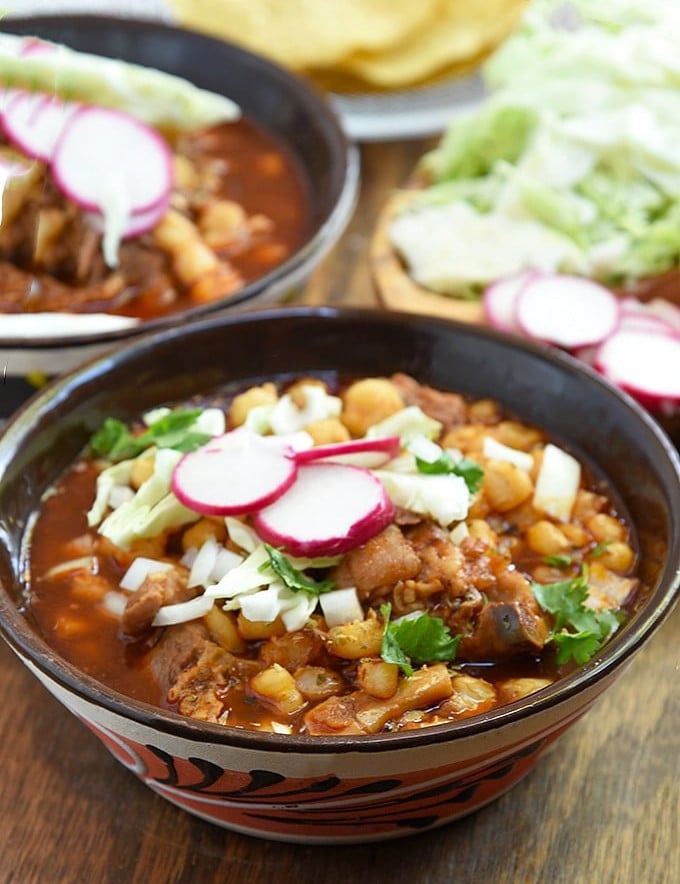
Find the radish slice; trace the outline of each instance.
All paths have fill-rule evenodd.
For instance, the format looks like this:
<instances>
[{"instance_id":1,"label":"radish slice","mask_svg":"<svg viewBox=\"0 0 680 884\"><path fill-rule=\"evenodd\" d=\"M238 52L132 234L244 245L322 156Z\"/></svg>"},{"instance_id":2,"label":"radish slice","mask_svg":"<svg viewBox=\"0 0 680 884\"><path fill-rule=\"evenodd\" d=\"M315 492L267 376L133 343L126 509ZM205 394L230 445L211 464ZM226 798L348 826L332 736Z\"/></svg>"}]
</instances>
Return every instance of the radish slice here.
<instances>
[{"instance_id":1,"label":"radish slice","mask_svg":"<svg viewBox=\"0 0 680 884\"><path fill-rule=\"evenodd\" d=\"M622 329L606 339L599 348L595 358L596 366L608 379L634 394L643 397L652 404L670 400L680 400L680 336L639 329Z\"/></svg>"},{"instance_id":2,"label":"radish slice","mask_svg":"<svg viewBox=\"0 0 680 884\"><path fill-rule=\"evenodd\" d=\"M126 223L122 235L123 240L138 236L154 228L168 211L170 201L168 197L149 209L131 214ZM94 212L86 212L85 216L92 227L102 234L105 232L105 220L101 214Z\"/></svg>"},{"instance_id":3,"label":"radish slice","mask_svg":"<svg viewBox=\"0 0 680 884\"><path fill-rule=\"evenodd\" d=\"M532 281L539 275L538 271L527 270L496 280L485 289L482 300L483 307L487 320L491 326L507 332L521 333L521 331L516 321L515 314L517 301L527 284Z\"/></svg>"},{"instance_id":4,"label":"radish slice","mask_svg":"<svg viewBox=\"0 0 680 884\"><path fill-rule=\"evenodd\" d=\"M620 310L617 298L606 288L588 279L566 275L539 275L527 284L518 297L515 312L518 325L530 337L568 348L581 347L600 342L615 330L619 322Z\"/></svg>"},{"instance_id":5,"label":"radish slice","mask_svg":"<svg viewBox=\"0 0 680 884\"><path fill-rule=\"evenodd\" d=\"M175 495L183 504L196 512L215 515L232 515L252 512L271 503L290 487L296 478L297 468L291 448L271 444L256 434L241 429L214 438L204 446L183 456L173 471L171 487Z\"/></svg>"},{"instance_id":6,"label":"radish slice","mask_svg":"<svg viewBox=\"0 0 680 884\"><path fill-rule=\"evenodd\" d=\"M661 318L654 315L641 312L629 313L622 311L621 318L617 331L627 329L646 331L653 333L666 334L676 334L676 330L671 325Z\"/></svg>"},{"instance_id":7,"label":"radish slice","mask_svg":"<svg viewBox=\"0 0 680 884\"><path fill-rule=\"evenodd\" d=\"M66 196L85 209L103 212L116 196L123 201L129 214L145 212L167 199L172 185L171 153L165 141L155 131L128 114L107 108L83 107L71 117L55 147L52 163L52 170L55 181Z\"/></svg>"},{"instance_id":8,"label":"radish slice","mask_svg":"<svg viewBox=\"0 0 680 884\"><path fill-rule=\"evenodd\" d=\"M401 445L399 436L383 437L384 438L351 440L346 442L322 445L296 452L295 457L298 464L320 461L349 464L355 466L367 468L376 468L382 466L399 455Z\"/></svg>"},{"instance_id":9,"label":"radish slice","mask_svg":"<svg viewBox=\"0 0 680 884\"><path fill-rule=\"evenodd\" d=\"M296 482L270 506L254 515L254 525L260 537L275 546L282 546L293 555L314 557L342 553L361 545L393 521L394 508L381 482L366 470L343 464L317 463L300 466Z\"/></svg>"},{"instance_id":10,"label":"radish slice","mask_svg":"<svg viewBox=\"0 0 680 884\"><path fill-rule=\"evenodd\" d=\"M51 160L55 146L69 120L82 105L75 102L65 102L54 96L48 96L38 93L20 92L13 97L6 107L4 113L4 129L8 139L28 156L47 162Z\"/></svg>"},{"instance_id":11,"label":"radish slice","mask_svg":"<svg viewBox=\"0 0 680 884\"><path fill-rule=\"evenodd\" d=\"M675 331L680 333L680 308L667 300L660 298L655 298L646 304L647 311L651 315L658 316L675 329Z\"/></svg>"}]
</instances>

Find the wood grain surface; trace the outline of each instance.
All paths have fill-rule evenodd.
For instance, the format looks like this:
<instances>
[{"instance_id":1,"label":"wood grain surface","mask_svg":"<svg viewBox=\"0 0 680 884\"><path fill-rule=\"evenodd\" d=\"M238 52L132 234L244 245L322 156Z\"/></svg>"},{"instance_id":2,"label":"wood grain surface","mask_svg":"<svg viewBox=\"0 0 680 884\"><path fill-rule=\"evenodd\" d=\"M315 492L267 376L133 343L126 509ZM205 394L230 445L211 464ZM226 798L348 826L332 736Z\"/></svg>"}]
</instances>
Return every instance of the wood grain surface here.
<instances>
[{"instance_id":1,"label":"wood grain surface","mask_svg":"<svg viewBox=\"0 0 680 884\"><path fill-rule=\"evenodd\" d=\"M232 833L195 819L154 794L112 758L96 738L51 697L3 644L0 650L0 884L58 884L62 882L105 884L190 884L214 881L237 884L351 884L359 880L376 884L487 884L677 884L680 880L680 608L675 611L616 684L519 785L496 802L460 822L403 840L355 847L308 847L262 841ZM304 304L377 305L369 272L368 245L384 200L406 179L427 141L364 146L362 192L354 219L342 240L318 270L298 300Z\"/></svg>"}]
</instances>

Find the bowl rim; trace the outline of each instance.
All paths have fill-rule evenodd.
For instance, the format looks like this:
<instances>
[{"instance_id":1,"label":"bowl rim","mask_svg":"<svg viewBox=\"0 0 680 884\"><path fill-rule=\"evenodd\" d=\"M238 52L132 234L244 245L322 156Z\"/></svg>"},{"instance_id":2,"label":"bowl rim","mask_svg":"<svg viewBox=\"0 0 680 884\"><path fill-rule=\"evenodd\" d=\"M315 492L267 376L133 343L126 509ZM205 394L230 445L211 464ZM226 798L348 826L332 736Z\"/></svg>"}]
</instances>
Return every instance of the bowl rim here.
<instances>
[{"instance_id":1,"label":"bowl rim","mask_svg":"<svg viewBox=\"0 0 680 884\"><path fill-rule=\"evenodd\" d=\"M312 260L320 260L333 246L351 218L357 203L360 183L360 147L347 136L337 111L319 88L266 58L233 43L198 31L154 19L125 17L113 14L75 13L61 15L53 14L15 15L5 21L4 30L10 33L24 33L21 29L71 25L80 29L100 27L104 30L117 30L130 36L156 34L186 38L208 46L221 47L241 62L265 73L268 78L287 85L322 121L324 130L333 136L328 142L332 152L343 162L342 183L331 209L309 234L297 251L266 274L253 280L232 296L212 304L201 305L162 317L142 321L135 326L92 334L82 334L29 337L3 337L0 331L0 348L46 350L92 345L116 344L149 332L159 331L178 323L197 321L207 315L247 308L253 299L295 284ZM313 185L309 197L313 199Z\"/></svg>"},{"instance_id":2,"label":"bowl rim","mask_svg":"<svg viewBox=\"0 0 680 884\"><path fill-rule=\"evenodd\" d=\"M14 651L27 659L44 674L74 694L121 717L174 736L200 743L271 752L299 752L315 754L390 751L460 740L494 731L544 712L574 697L584 688L596 685L627 664L666 619L680 597L680 535L673 535L660 577L651 595L656 603L644 605L628 628L610 640L595 658L538 693L473 717L416 730L370 735L284 735L254 731L197 721L169 710L129 698L87 675L57 654L32 628L0 580L0 634ZM140 358L159 344L171 343L174 339L214 332L216 327L275 321L290 316L305 319L360 321L367 318L387 324L448 327L454 334L492 340L526 351L566 371L578 373L634 415L655 450L654 465L659 466L659 456L679 479L674 488L666 488L673 509L680 520L680 455L662 428L640 405L585 364L563 352L524 339L512 339L497 330L437 317L415 317L409 313L393 313L371 308L318 306L297 306L228 314L138 337L106 355L93 358L60 378L54 379L19 408L0 432L0 449L28 434L44 404L63 400L78 387L128 359Z\"/></svg>"}]
</instances>

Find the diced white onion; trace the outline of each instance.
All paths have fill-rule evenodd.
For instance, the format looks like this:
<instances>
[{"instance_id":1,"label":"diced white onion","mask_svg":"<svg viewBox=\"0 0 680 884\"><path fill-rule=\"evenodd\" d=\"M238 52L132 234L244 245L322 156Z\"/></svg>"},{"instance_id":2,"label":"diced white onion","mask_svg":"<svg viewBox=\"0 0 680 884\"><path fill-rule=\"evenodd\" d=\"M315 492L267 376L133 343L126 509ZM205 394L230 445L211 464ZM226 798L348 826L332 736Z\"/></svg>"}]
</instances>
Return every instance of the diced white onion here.
<instances>
[{"instance_id":1,"label":"diced white onion","mask_svg":"<svg viewBox=\"0 0 680 884\"><path fill-rule=\"evenodd\" d=\"M201 433L212 436L219 436L224 434L226 430L226 421L224 412L218 408L205 408L197 418L195 422L190 428L192 432Z\"/></svg>"},{"instance_id":2,"label":"diced white onion","mask_svg":"<svg viewBox=\"0 0 680 884\"><path fill-rule=\"evenodd\" d=\"M364 612L358 597L356 587L350 587L323 593L319 597L319 603L328 627L342 625L355 621L364 619Z\"/></svg>"},{"instance_id":3,"label":"diced white onion","mask_svg":"<svg viewBox=\"0 0 680 884\"><path fill-rule=\"evenodd\" d=\"M104 596L102 602L104 608L112 614L118 617L121 617L124 611L128 597L122 593L115 591L108 591Z\"/></svg>"},{"instance_id":4,"label":"diced white onion","mask_svg":"<svg viewBox=\"0 0 680 884\"><path fill-rule=\"evenodd\" d=\"M271 722L271 732L279 734L284 734L288 735L292 733L292 726L273 720Z\"/></svg>"},{"instance_id":5,"label":"diced white onion","mask_svg":"<svg viewBox=\"0 0 680 884\"><path fill-rule=\"evenodd\" d=\"M170 408L161 406L150 410L144 414L143 413L142 420L146 426L150 426L170 414L171 410Z\"/></svg>"},{"instance_id":6,"label":"diced white onion","mask_svg":"<svg viewBox=\"0 0 680 884\"><path fill-rule=\"evenodd\" d=\"M249 592L277 581L276 574L270 569L261 572L260 567L270 560L265 548L261 545L238 566L232 569L216 584L206 589L206 594L213 598L234 598L242 593Z\"/></svg>"},{"instance_id":7,"label":"diced white onion","mask_svg":"<svg viewBox=\"0 0 680 884\"><path fill-rule=\"evenodd\" d=\"M130 486L124 485L114 485L111 489L108 498L108 504L112 509L116 509L123 504L133 499L135 494L134 490Z\"/></svg>"},{"instance_id":8,"label":"diced white onion","mask_svg":"<svg viewBox=\"0 0 680 884\"><path fill-rule=\"evenodd\" d=\"M461 521L449 532L450 540L456 545L460 545L465 538L469 536L469 530L466 522Z\"/></svg>"},{"instance_id":9,"label":"diced white onion","mask_svg":"<svg viewBox=\"0 0 680 884\"><path fill-rule=\"evenodd\" d=\"M183 555L180 560L180 564L189 569L191 568L195 560L199 550L195 547L190 547Z\"/></svg>"},{"instance_id":10,"label":"diced white onion","mask_svg":"<svg viewBox=\"0 0 680 884\"><path fill-rule=\"evenodd\" d=\"M174 625L196 619L206 615L212 609L215 600L202 595L188 601L161 607L153 620L152 625L157 627Z\"/></svg>"},{"instance_id":11,"label":"diced white onion","mask_svg":"<svg viewBox=\"0 0 680 884\"><path fill-rule=\"evenodd\" d=\"M534 507L561 521L568 521L575 502L576 495L580 482L581 468L579 462L569 454L558 447L549 443L545 447L534 490L533 503Z\"/></svg>"},{"instance_id":12,"label":"diced white onion","mask_svg":"<svg viewBox=\"0 0 680 884\"><path fill-rule=\"evenodd\" d=\"M94 557L90 556L83 556L60 563L50 568L44 575L47 578L53 578L58 577L75 570L93 570Z\"/></svg>"},{"instance_id":13,"label":"diced white onion","mask_svg":"<svg viewBox=\"0 0 680 884\"><path fill-rule=\"evenodd\" d=\"M241 599L241 611L244 617L250 621L271 623L278 617L281 612L281 605L278 592L275 587L269 587L268 589L256 592L249 595L244 595Z\"/></svg>"},{"instance_id":14,"label":"diced white onion","mask_svg":"<svg viewBox=\"0 0 680 884\"><path fill-rule=\"evenodd\" d=\"M532 456L526 452L512 448L503 444L492 438L487 436L483 442L483 453L486 458L497 460L506 461L516 466L526 472L531 472L534 462Z\"/></svg>"},{"instance_id":15,"label":"diced white onion","mask_svg":"<svg viewBox=\"0 0 680 884\"><path fill-rule=\"evenodd\" d=\"M221 548L218 553L215 563L209 577L212 582L217 582L223 578L227 573L240 565L244 561L243 557L232 551L227 549Z\"/></svg>"},{"instance_id":16,"label":"diced white onion","mask_svg":"<svg viewBox=\"0 0 680 884\"><path fill-rule=\"evenodd\" d=\"M119 585L121 589L133 592L139 589L146 578L150 574L164 572L171 569L173 565L167 562L159 561L144 557L137 557L132 563L121 580Z\"/></svg>"},{"instance_id":17,"label":"diced white onion","mask_svg":"<svg viewBox=\"0 0 680 884\"><path fill-rule=\"evenodd\" d=\"M200 548L192 565L188 579L187 587L206 586L209 581L210 575L216 563L220 547L212 535L206 539Z\"/></svg>"},{"instance_id":18,"label":"diced white onion","mask_svg":"<svg viewBox=\"0 0 680 884\"><path fill-rule=\"evenodd\" d=\"M287 631L291 632L300 629L305 625L316 608L317 602L317 598L304 592L297 592L294 604L287 609L282 611L281 618Z\"/></svg>"},{"instance_id":19,"label":"diced white onion","mask_svg":"<svg viewBox=\"0 0 680 884\"><path fill-rule=\"evenodd\" d=\"M418 435L409 441L407 446L409 451L420 460L429 463L434 463L442 456L442 450L440 446L424 435Z\"/></svg>"}]
</instances>

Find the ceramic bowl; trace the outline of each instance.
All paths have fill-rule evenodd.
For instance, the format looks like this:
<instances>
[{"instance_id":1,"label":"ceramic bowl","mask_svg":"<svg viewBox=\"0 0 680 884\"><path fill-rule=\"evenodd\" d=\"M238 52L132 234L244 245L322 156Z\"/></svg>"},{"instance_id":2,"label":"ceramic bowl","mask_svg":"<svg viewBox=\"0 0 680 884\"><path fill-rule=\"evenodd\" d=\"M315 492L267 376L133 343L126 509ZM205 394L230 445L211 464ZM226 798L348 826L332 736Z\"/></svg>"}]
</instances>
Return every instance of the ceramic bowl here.
<instances>
[{"instance_id":1,"label":"ceramic bowl","mask_svg":"<svg viewBox=\"0 0 680 884\"><path fill-rule=\"evenodd\" d=\"M0 627L8 643L46 688L91 729L122 764L163 797L205 820L255 836L306 843L358 842L403 836L447 823L493 800L529 772L549 746L584 713L618 677L672 609L680 583L680 460L669 440L645 412L581 364L564 355L502 336L490 330L431 318L351 310L289 308L236 315L145 336L59 380L31 400L8 424L0 441ZM106 414L129 418L165 400L175 401L229 382L324 370L363 375L405 371L424 382L476 396L491 395L527 421L547 428L610 478L637 528L643 578L651 590L624 628L584 667L535 695L474 718L420 730L367 737L314 737L262 734L201 723L123 697L81 673L49 649L21 612L21 585L26 532L43 493L79 451Z\"/></svg>"},{"instance_id":2,"label":"ceramic bowl","mask_svg":"<svg viewBox=\"0 0 680 884\"><path fill-rule=\"evenodd\" d=\"M46 38L79 50L154 67L185 78L199 86L232 98L242 109L244 114L287 146L306 174L311 203L310 227L305 243L287 260L228 299L144 323L129 329L88 334L4 338L0 322L0 370L4 372L3 396L0 400L0 417L6 416L35 389L30 386L31 378L57 375L117 344L129 336L182 323L208 312L237 309L274 303L293 293L340 237L354 209L358 187L359 163L357 148L347 140L338 119L322 94L300 79L264 59L235 46L207 36L154 21L90 15L15 17L3 22L3 31Z\"/></svg>"}]
</instances>

